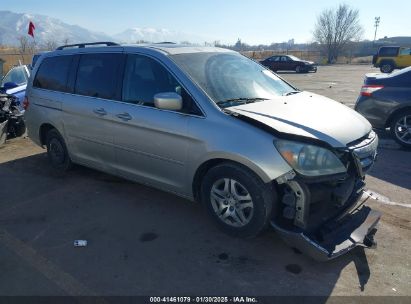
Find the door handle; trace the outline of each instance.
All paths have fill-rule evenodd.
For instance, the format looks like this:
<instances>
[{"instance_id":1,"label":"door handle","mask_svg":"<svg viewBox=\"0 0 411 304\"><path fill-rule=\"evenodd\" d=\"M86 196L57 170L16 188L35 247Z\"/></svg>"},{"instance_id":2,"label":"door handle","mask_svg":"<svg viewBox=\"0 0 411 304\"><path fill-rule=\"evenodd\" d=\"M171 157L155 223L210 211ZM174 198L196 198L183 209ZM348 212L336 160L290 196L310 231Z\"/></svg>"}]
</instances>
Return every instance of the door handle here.
<instances>
[{"instance_id":1,"label":"door handle","mask_svg":"<svg viewBox=\"0 0 411 304\"><path fill-rule=\"evenodd\" d=\"M107 113L104 108L95 108L97 109L93 109L93 112L98 115L102 116L107 115Z\"/></svg>"},{"instance_id":2,"label":"door handle","mask_svg":"<svg viewBox=\"0 0 411 304\"><path fill-rule=\"evenodd\" d=\"M131 120L132 118L132 116L128 113L120 113L122 114L117 114L116 117L121 119L125 121Z\"/></svg>"}]
</instances>

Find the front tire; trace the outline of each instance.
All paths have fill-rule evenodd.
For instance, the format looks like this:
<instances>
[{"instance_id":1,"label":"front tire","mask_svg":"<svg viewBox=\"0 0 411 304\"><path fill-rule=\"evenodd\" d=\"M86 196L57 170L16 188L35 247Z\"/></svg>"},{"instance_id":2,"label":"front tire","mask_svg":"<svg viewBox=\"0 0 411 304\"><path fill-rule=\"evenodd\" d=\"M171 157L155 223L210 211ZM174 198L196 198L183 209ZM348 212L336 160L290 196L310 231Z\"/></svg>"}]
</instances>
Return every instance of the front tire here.
<instances>
[{"instance_id":1,"label":"front tire","mask_svg":"<svg viewBox=\"0 0 411 304\"><path fill-rule=\"evenodd\" d=\"M201 200L206 207L209 214L214 221L224 232L233 236L244 237L255 237L266 228L272 215L272 210L275 199L275 194L271 186L265 184L258 176L248 169L239 165L231 163L224 163L210 169L203 179L201 187Z\"/></svg>"},{"instance_id":2,"label":"front tire","mask_svg":"<svg viewBox=\"0 0 411 304\"><path fill-rule=\"evenodd\" d=\"M72 163L70 158L68 152L66 145L62 137L56 129L51 129L47 134L46 140L47 154L49 161L53 169L63 173L67 171L72 167Z\"/></svg>"},{"instance_id":3,"label":"front tire","mask_svg":"<svg viewBox=\"0 0 411 304\"><path fill-rule=\"evenodd\" d=\"M302 73L304 70L302 66L298 65L298 67L297 65L295 69L296 73Z\"/></svg>"},{"instance_id":4,"label":"front tire","mask_svg":"<svg viewBox=\"0 0 411 304\"><path fill-rule=\"evenodd\" d=\"M391 121L390 130L392 136L396 142L405 148L410 149L411 149L411 110L407 110L402 113L395 115Z\"/></svg>"}]
</instances>

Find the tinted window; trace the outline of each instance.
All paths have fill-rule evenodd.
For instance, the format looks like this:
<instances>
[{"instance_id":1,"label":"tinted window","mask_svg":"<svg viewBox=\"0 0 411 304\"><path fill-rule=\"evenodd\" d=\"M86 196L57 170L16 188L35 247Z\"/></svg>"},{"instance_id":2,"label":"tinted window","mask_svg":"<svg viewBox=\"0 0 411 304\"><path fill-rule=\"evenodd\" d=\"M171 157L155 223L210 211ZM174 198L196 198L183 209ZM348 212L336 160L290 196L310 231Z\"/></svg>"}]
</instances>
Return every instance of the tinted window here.
<instances>
[{"instance_id":1,"label":"tinted window","mask_svg":"<svg viewBox=\"0 0 411 304\"><path fill-rule=\"evenodd\" d=\"M23 66L17 66L19 67L15 67L10 70L3 79L0 86L3 87L5 83L10 82L12 82L18 85L23 85L27 83L28 76L25 70L25 67Z\"/></svg>"},{"instance_id":2,"label":"tinted window","mask_svg":"<svg viewBox=\"0 0 411 304\"><path fill-rule=\"evenodd\" d=\"M379 50L379 56L397 56L398 50L398 48L394 47L396 48L390 47L384 47Z\"/></svg>"},{"instance_id":3,"label":"tinted window","mask_svg":"<svg viewBox=\"0 0 411 304\"><path fill-rule=\"evenodd\" d=\"M57 91L68 92L67 82L73 56L58 56L54 57L45 58L42 62L37 73L32 86L39 88Z\"/></svg>"},{"instance_id":4,"label":"tinted window","mask_svg":"<svg viewBox=\"0 0 411 304\"><path fill-rule=\"evenodd\" d=\"M77 77L75 87L75 92L76 94L107 99L118 99L117 92L118 70L121 65L122 58L122 54L84 54L86 55L81 55L77 72Z\"/></svg>"},{"instance_id":5,"label":"tinted window","mask_svg":"<svg viewBox=\"0 0 411 304\"><path fill-rule=\"evenodd\" d=\"M149 106L154 106L154 95L161 92L175 92L182 95L182 88L173 76L158 62L150 58L139 55L129 55L127 59L123 84L123 101Z\"/></svg>"},{"instance_id":6,"label":"tinted window","mask_svg":"<svg viewBox=\"0 0 411 304\"><path fill-rule=\"evenodd\" d=\"M400 55L411 55L411 49L409 48L402 48L404 49L400 49Z\"/></svg>"}]
</instances>

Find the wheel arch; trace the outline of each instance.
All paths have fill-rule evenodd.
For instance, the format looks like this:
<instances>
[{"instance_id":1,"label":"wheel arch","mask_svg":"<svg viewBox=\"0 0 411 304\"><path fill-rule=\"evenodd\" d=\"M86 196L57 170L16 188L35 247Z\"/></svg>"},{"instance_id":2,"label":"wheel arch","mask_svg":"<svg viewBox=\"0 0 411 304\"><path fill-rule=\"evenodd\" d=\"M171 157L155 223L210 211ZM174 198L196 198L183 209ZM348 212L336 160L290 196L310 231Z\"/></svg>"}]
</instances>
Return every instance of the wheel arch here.
<instances>
[{"instance_id":1,"label":"wheel arch","mask_svg":"<svg viewBox=\"0 0 411 304\"><path fill-rule=\"evenodd\" d=\"M384 64L391 64L393 67L394 70L395 68L396 70L397 66L394 59L389 59L383 58L385 59L381 59L379 63L379 67L381 68Z\"/></svg>"},{"instance_id":2,"label":"wheel arch","mask_svg":"<svg viewBox=\"0 0 411 304\"><path fill-rule=\"evenodd\" d=\"M60 133L55 126L49 123L44 123L40 126L39 131L39 137L41 145L44 146L46 143L47 134L50 130L55 129Z\"/></svg>"},{"instance_id":3,"label":"wheel arch","mask_svg":"<svg viewBox=\"0 0 411 304\"><path fill-rule=\"evenodd\" d=\"M391 113L390 114L386 122L385 123L385 128L387 128L391 125L392 121L397 115L398 114L404 111L411 111L411 104L407 105L405 105L401 107L397 108Z\"/></svg>"},{"instance_id":4,"label":"wheel arch","mask_svg":"<svg viewBox=\"0 0 411 304\"><path fill-rule=\"evenodd\" d=\"M195 201L199 201L200 196L201 182L203 178L211 168L212 168L223 163L227 163L234 164L252 172L258 176L264 183L268 183L272 181L272 179L262 168L248 160L241 159L241 160L233 158L227 157L217 157L206 160L199 165L195 171L192 181L192 190L193 196Z\"/></svg>"}]
</instances>

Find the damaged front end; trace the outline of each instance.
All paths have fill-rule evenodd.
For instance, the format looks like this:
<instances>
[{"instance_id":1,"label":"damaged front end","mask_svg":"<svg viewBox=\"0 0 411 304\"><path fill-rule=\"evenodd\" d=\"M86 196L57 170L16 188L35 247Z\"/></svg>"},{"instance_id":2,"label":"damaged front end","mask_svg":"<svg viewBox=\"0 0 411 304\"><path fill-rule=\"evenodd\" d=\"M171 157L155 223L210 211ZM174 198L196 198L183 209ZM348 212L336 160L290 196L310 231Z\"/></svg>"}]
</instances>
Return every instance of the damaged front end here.
<instances>
[{"instance_id":1,"label":"damaged front end","mask_svg":"<svg viewBox=\"0 0 411 304\"><path fill-rule=\"evenodd\" d=\"M375 247L373 237L376 231L376 226L381 216L379 212L375 211L364 205L364 201L361 201L364 185L364 176L375 161L378 137L372 132L366 136L348 145L346 149L337 149L333 151L345 167L345 171L334 174L313 175L309 176L301 174L298 170L291 171L276 179L276 186L279 196L279 203L271 222L272 226L289 245L296 248L317 260L323 261L335 258L347 252L356 246ZM292 161L286 153L282 153L288 162ZM332 165L332 159L327 162Z\"/></svg>"}]
</instances>

